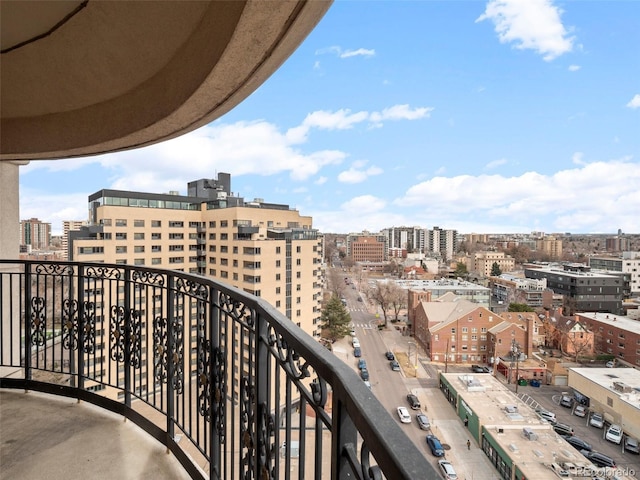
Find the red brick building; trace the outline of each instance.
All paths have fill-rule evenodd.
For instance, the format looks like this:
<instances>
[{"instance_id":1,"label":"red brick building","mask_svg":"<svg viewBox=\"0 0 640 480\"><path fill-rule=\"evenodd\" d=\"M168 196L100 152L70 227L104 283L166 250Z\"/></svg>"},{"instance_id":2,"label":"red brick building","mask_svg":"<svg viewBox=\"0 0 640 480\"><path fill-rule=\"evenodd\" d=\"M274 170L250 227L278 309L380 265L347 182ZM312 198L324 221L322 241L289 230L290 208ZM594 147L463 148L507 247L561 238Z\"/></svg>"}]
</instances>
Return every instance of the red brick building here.
<instances>
[{"instance_id":1,"label":"red brick building","mask_svg":"<svg viewBox=\"0 0 640 480\"><path fill-rule=\"evenodd\" d=\"M618 360L636 367L640 366L640 320L631 319L627 317L604 313L589 312L576 314L577 319L587 327L594 335L594 345L596 352L613 355Z\"/></svg>"}]
</instances>

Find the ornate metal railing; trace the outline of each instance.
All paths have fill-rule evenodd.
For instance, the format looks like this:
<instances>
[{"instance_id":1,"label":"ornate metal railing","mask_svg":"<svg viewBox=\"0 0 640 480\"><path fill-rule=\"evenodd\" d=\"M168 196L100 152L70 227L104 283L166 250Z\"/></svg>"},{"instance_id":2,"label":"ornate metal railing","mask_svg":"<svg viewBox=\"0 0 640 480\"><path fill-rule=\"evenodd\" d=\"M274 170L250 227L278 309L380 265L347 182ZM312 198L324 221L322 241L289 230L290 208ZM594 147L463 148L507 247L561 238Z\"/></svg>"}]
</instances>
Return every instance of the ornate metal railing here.
<instances>
[{"instance_id":1,"label":"ornate metal railing","mask_svg":"<svg viewBox=\"0 0 640 480\"><path fill-rule=\"evenodd\" d=\"M435 470L351 369L264 300L203 277L173 271L105 264L0 260L0 387L36 390L85 400L127 417L167 446L193 478L228 479L324 478L339 479L436 479Z\"/></svg>"}]
</instances>

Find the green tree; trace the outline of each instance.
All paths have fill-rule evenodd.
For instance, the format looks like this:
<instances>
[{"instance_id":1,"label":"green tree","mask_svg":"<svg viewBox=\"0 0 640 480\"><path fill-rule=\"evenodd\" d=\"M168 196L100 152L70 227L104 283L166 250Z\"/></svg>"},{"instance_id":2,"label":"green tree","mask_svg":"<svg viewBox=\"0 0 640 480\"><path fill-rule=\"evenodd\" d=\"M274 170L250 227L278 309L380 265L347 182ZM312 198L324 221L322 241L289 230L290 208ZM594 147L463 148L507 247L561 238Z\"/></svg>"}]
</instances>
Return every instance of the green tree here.
<instances>
[{"instance_id":1,"label":"green tree","mask_svg":"<svg viewBox=\"0 0 640 480\"><path fill-rule=\"evenodd\" d=\"M536 311L533 308L526 304L520 303L510 303L508 307L508 311L511 312L532 312Z\"/></svg>"},{"instance_id":2,"label":"green tree","mask_svg":"<svg viewBox=\"0 0 640 480\"><path fill-rule=\"evenodd\" d=\"M502 273L502 271L498 263L496 262L494 262L492 266L490 275L496 277L500 276Z\"/></svg>"},{"instance_id":3,"label":"green tree","mask_svg":"<svg viewBox=\"0 0 640 480\"><path fill-rule=\"evenodd\" d=\"M338 296L332 295L328 302L325 305L321 315L321 328L327 332L330 340L334 341L347 335L350 331L350 327L351 319L350 315Z\"/></svg>"},{"instance_id":4,"label":"green tree","mask_svg":"<svg viewBox=\"0 0 640 480\"><path fill-rule=\"evenodd\" d=\"M457 262L454 274L456 277L465 278L468 274L468 270L466 264L462 262Z\"/></svg>"}]
</instances>

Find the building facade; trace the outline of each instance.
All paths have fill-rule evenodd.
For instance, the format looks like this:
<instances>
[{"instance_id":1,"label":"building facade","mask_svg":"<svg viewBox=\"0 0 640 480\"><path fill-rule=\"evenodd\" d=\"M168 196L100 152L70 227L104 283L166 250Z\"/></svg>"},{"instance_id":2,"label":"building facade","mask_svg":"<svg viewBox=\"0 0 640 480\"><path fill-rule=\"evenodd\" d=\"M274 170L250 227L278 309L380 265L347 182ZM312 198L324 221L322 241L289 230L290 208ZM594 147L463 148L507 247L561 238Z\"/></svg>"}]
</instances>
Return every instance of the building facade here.
<instances>
[{"instance_id":1,"label":"building facade","mask_svg":"<svg viewBox=\"0 0 640 480\"><path fill-rule=\"evenodd\" d=\"M564 296L569 313L591 311L618 314L622 314L622 301L625 293L629 288L628 280L625 281L624 275L619 275L591 272L588 266L581 264L566 264L564 265L536 265L525 268L525 277L535 279L546 279L548 287L556 293Z\"/></svg>"},{"instance_id":2,"label":"building facade","mask_svg":"<svg viewBox=\"0 0 640 480\"><path fill-rule=\"evenodd\" d=\"M535 242L536 250L548 255L551 259L558 260L562 257L563 249L563 242L562 240L552 236L543 236L545 237L536 240Z\"/></svg>"},{"instance_id":3,"label":"building facade","mask_svg":"<svg viewBox=\"0 0 640 480\"><path fill-rule=\"evenodd\" d=\"M509 274L503 274L498 277L490 277L489 283L489 287L493 296L499 305L508 305L511 303L518 303L525 304L533 308L540 308L544 306L544 293L547 288L547 284L546 279L529 279L517 277Z\"/></svg>"},{"instance_id":4,"label":"building facade","mask_svg":"<svg viewBox=\"0 0 640 480\"><path fill-rule=\"evenodd\" d=\"M86 262L143 265L195 273L217 279L266 300L309 334L318 337L323 276L322 257L322 238L312 226L312 219L285 205L268 204L260 200L246 202L240 197L231 196L228 174L218 174L218 180L201 180L189 183L189 196L102 190L90 196L90 226L69 233L71 259Z\"/></svg>"},{"instance_id":5,"label":"building facade","mask_svg":"<svg viewBox=\"0 0 640 480\"><path fill-rule=\"evenodd\" d=\"M354 262L370 262L374 263L388 261L388 253L387 236L379 234L372 234L365 232L357 234L349 234L347 237L347 256L351 258Z\"/></svg>"},{"instance_id":6,"label":"building facade","mask_svg":"<svg viewBox=\"0 0 640 480\"><path fill-rule=\"evenodd\" d=\"M491 275L494 263L495 265L496 263L502 272L506 272L513 271L515 267L515 260L503 252L491 251L486 251L482 252L476 252L471 255L469 260L470 264L468 267L469 271L477 273L486 277Z\"/></svg>"},{"instance_id":7,"label":"building facade","mask_svg":"<svg viewBox=\"0 0 640 480\"><path fill-rule=\"evenodd\" d=\"M380 231L387 239L388 247L390 251L402 252L409 253L417 253L424 252L426 247L427 230L419 227L391 227ZM398 256L397 254L392 256Z\"/></svg>"},{"instance_id":8,"label":"building facade","mask_svg":"<svg viewBox=\"0 0 640 480\"><path fill-rule=\"evenodd\" d=\"M615 257L589 257L589 266L593 269L608 271L614 271L626 273L630 275L630 296L635 297L640 297L640 252L632 251L625 251L621 256Z\"/></svg>"},{"instance_id":9,"label":"building facade","mask_svg":"<svg viewBox=\"0 0 640 480\"><path fill-rule=\"evenodd\" d=\"M577 313L577 317L594 335L594 348L599 352L615 356L616 358L637 368L640 367L640 320L636 320L621 316L610 314L603 314L595 312Z\"/></svg>"},{"instance_id":10,"label":"building facade","mask_svg":"<svg viewBox=\"0 0 640 480\"><path fill-rule=\"evenodd\" d=\"M453 257L457 247L457 239L458 235L456 230L451 230L441 229L437 226L434 226L432 230L428 230L427 253L438 253L444 261L451 259Z\"/></svg>"},{"instance_id":11,"label":"building facade","mask_svg":"<svg viewBox=\"0 0 640 480\"><path fill-rule=\"evenodd\" d=\"M28 246L33 250L45 250L49 248L51 231L51 223L43 222L36 218L32 218L30 219L20 221L20 245Z\"/></svg>"}]
</instances>

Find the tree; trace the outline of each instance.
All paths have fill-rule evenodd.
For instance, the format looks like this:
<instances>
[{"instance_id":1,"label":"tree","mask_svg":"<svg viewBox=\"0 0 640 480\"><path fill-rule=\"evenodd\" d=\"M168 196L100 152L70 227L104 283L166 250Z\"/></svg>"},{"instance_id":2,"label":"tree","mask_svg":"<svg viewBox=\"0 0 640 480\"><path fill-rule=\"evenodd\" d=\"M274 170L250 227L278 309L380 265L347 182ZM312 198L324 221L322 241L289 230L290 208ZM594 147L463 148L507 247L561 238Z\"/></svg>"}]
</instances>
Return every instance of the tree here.
<instances>
[{"instance_id":1,"label":"tree","mask_svg":"<svg viewBox=\"0 0 640 480\"><path fill-rule=\"evenodd\" d=\"M324 306L321 316L321 328L326 331L330 340L334 341L347 335L350 331L351 316L350 315L338 296L332 295L328 302Z\"/></svg>"},{"instance_id":2,"label":"tree","mask_svg":"<svg viewBox=\"0 0 640 480\"><path fill-rule=\"evenodd\" d=\"M392 290L392 284L385 282L378 282L374 288L369 292L369 298L380 307L383 313L384 321L386 327L388 324L387 312L390 306L393 297Z\"/></svg>"},{"instance_id":3,"label":"tree","mask_svg":"<svg viewBox=\"0 0 640 480\"><path fill-rule=\"evenodd\" d=\"M465 263L461 262L456 262L456 267L454 273L455 276L461 278L466 278L468 275L468 269Z\"/></svg>"},{"instance_id":4,"label":"tree","mask_svg":"<svg viewBox=\"0 0 640 480\"><path fill-rule=\"evenodd\" d=\"M492 265L491 271L490 275L496 277L500 276L502 273L502 271L498 263L496 262L495 261Z\"/></svg>"},{"instance_id":5,"label":"tree","mask_svg":"<svg viewBox=\"0 0 640 480\"><path fill-rule=\"evenodd\" d=\"M395 284L390 285L389 294L389 302L392 310L394 314L395 320L398 321L399 314L402 309L406 308L408 295L407 291Z\"/></svg>"},{"instance_id":6,"label":"tree","mask_svg":"<svg viewBox=\"0 0 640 480\"><path fill-rule=\"evenodd\" d=\"M333 296L341 297L346 289L343 272L339 269L335 268L330 268L327 273L328 287Z\"/></svg>"},{"instance_id":7,"label":"tree","mask_svg":"<svg viewBox=\"0 0 640 480\"><path fill-rule=\"evenodd\" d=\"M534 308L533 308L526 304L520 303L510 303L508 307L508 311L511 312L535 312Z\"/></svg>"}]
</instances>

